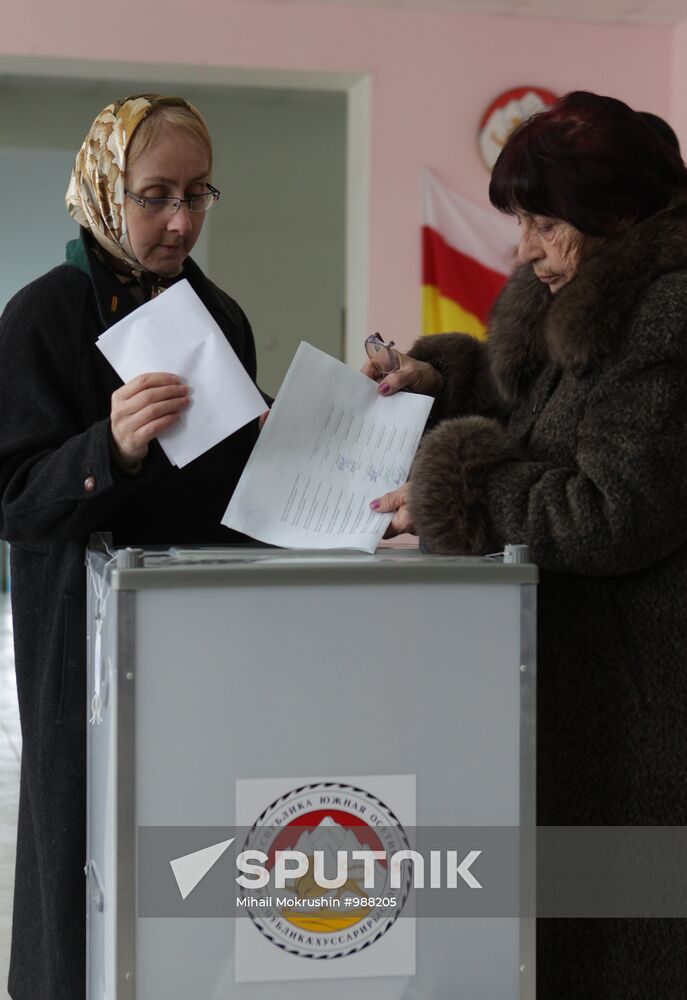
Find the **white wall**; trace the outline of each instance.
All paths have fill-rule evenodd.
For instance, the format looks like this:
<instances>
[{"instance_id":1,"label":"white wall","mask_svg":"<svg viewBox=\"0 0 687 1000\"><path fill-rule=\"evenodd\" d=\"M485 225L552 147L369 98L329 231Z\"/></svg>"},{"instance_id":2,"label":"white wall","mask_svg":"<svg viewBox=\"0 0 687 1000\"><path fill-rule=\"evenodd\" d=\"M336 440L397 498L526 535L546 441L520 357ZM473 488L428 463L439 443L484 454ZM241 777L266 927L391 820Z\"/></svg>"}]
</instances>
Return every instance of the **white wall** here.
<instances>
[{"instance_id":1,"label":"white wall","mask_svg":"<svg viewBox=\"0 0 687 1000\"><path fill-rule=\"evenodd\" d=\"M215 145L213 179L223 196L206 221L205 229L193 256L212 278L239 301L252 323L258 349L260 385L274 395L299 341L304 338L336 356L341 356L342 309L344 302L345 137L346 119L345 95L232 88L178 87L171 83L165 90L189 96L207 118ZM74 155L96 113L116 96L151 88L132 81L130 87L93 81L27 81L11 84L0 81L0 210L6 245L0 277L0 310L16 290L64 259L64 245L78 230L64 209L64 196Z\"/></svg>"}]
</instances>

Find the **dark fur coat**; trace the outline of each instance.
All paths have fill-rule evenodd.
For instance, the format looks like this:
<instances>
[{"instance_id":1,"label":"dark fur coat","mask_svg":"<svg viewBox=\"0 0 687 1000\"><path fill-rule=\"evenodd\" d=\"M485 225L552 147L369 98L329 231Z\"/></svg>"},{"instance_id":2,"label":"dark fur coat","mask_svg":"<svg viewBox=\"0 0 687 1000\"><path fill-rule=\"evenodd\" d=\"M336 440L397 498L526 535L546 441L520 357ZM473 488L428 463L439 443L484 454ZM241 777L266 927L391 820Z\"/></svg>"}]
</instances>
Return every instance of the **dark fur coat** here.
<instances>
[{"instance_id":1,"label":"dark fur coat","mask_svg":"<svg viewBox=\"0 0 687 1000\"><path fill-rule=\"evenodd\" d=\"M432 552L478 554L501 550L506 543L526 544L540 569L538 719L538 822L547 825L685 825L687 816L687 204L665 210L604 245L555 296L534 275L530 264L517 269L493 309L486 345L460 334L424 338L410 353L433 364L445 377L432 417L438 425L426 436L413 468L410 508L417 531ZM687 996L687 921L548 921L539 934L539 996L551 1000L674 1000Z\"/></svg>"}]
</instances>

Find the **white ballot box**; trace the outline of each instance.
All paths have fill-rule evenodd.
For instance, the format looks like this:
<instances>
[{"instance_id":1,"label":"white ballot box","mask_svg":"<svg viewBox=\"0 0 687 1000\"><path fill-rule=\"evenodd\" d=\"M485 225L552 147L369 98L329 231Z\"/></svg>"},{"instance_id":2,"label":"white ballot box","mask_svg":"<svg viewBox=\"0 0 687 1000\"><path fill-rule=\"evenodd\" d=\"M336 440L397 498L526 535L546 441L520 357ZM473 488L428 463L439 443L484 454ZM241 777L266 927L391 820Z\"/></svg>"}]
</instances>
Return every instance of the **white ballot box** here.
<instances>
[{"instance_id":1,"label":"white ballot box","mask_svg":"<svg viewBox=\"0 0 687 1000\"><path fill-rule=\"evenodd\" d=\"M88 902L88 1000L463 1000L534 1000L536 567L497 560L428 556L415 551L299 552L261 548L102 551L89 549Z\"/></svg>"}]
</instances>

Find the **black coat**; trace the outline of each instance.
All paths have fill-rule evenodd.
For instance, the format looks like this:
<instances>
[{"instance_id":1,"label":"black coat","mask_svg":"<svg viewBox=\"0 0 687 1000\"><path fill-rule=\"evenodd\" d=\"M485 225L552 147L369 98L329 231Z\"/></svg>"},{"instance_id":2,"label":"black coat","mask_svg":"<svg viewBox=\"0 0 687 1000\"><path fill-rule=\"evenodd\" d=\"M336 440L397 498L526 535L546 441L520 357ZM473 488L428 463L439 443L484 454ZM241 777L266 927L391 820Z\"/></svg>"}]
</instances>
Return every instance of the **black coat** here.
<instances>
[{"instance_id":1,"label":"black coat","mask_svg":"<svg viewBox=\"0 0 687 1000\"><path fill-rule=\"evenodd\" d=\"M494 307L486 345L461 335L431 337L419 342L411 353L436 365L446 380L432 417L449 417L427 435L413 466L410 508L416 528L433 552L473 554L495 552L508 543L527 544L540 571L538 698L538 823L545 825L685 825L687 821L687 231L687 206L678 204L604 245L554 297L527 265L517 270ZM687 921L556 921L539 933L539 995L546 1000L681 1000L687 995Z\"/></svg>"},{"instance_id":2,"label":"black coat","mask_svg":"<svg viewBox=\"0 0 687 1000\"><path fill-rule=\"evenodd\" d=\"M18 692L23 744L10 986L12 1000L80 1000L85 994L85 923L86 629L84 548L92 531L111 531L115 544L234 543L243 539L219 523L258 434L255 421L182 469L172 467L155 441L137 477L123 476L111 460L108 444L110 397L122 382L94 344L98 335L137 306L125 287L88 249L83 239L68 246L68 262L28 285L10 301L0 321L0 536L11 543L12 601ZM255 350L250 326L239 305L207 279L190 259L183 273L219 325L252 379L255 375ZM91 476L96 484L90 493L84 484Z\"/></svg>"}]
</instances>

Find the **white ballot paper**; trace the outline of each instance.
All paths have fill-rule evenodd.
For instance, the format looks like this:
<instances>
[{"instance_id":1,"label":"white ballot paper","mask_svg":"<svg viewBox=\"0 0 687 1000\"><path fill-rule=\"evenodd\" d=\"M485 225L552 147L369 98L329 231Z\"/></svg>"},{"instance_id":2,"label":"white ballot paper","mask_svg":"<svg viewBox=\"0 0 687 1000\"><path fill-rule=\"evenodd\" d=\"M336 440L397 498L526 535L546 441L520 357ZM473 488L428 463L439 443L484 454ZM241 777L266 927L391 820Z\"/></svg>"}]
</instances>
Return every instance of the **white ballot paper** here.
<instances>
[{"instance_id":1,"label":"white ballot paper","mask_svg":"<svg viewBox=\"0 0 687 1000\"><path fill-rule=\"evenodd\" d=\"M373 553L392 517L370 511L370 501L404 484L408 478L411 464L433 402L429 396L401 392L389 398L379 396L375 382L302 341L221 523L267 543L294 548L353 548Z\"/></svg>"},{"instance_id":2,"label":"white ballot paper","mask_svg":"<svg viewBox=\"0 0 687 1000\"><path fill-rule=\"evenodd\" d=\"M125 382L144 372L168 372L179 375L191 388L191 401L174 426L162 432L157 438L172 464L182 467L264 412L266 404L215 321L187 280L183 279L140 307L104 332L97 340L98 347Z\"/></svg>"}]
</instances>

